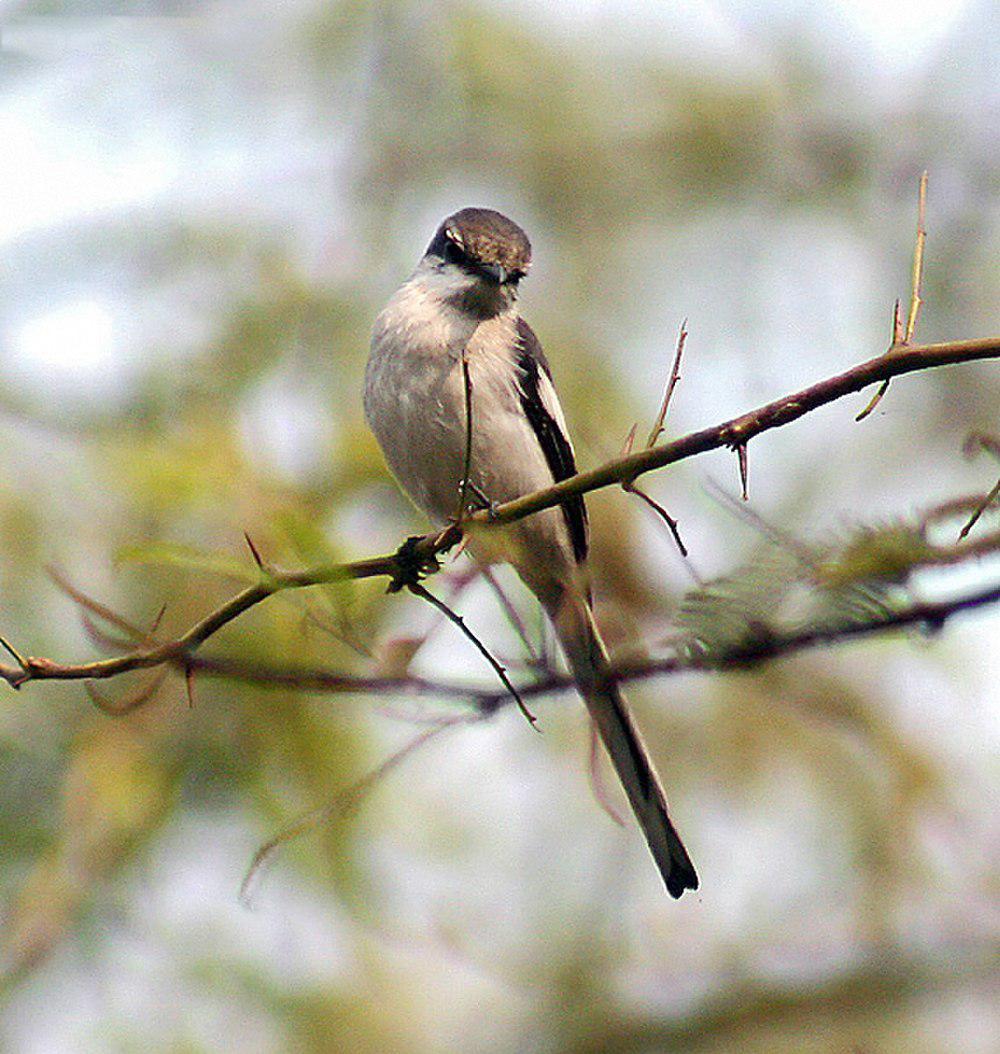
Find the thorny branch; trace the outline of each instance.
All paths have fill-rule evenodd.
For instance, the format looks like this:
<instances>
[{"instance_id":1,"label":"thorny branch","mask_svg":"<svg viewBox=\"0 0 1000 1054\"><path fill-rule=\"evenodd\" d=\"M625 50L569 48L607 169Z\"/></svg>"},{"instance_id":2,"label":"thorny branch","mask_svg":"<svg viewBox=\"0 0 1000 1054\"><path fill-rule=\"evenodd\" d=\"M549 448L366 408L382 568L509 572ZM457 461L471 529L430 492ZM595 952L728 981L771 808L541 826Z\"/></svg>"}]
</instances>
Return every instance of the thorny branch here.
<instances>
[{"instance_id":1,"label":"thorny branch","mask_svg":"<svg viewBox=\"0 0 1000 1054\"><path fill-rule=\"evenodd\" d=\"M852 369L730 420L660 445L623 455L589 471L582 472L559 483L498 506L468 514L463 528L489 529L497 524L507 524L539 511L559 505L569 497L632 480L645 473L720 447L737 449L765 431L784 426L815 409L880 381L930 368L1000 357L1000 337L897 347ZM453 523L442 532L415 537L395 553L352 562L292 571L277 570L261 563L259 580L229 599L174 640L159 641L150 636L132 649L114 657L78 664L62 664L47 658L26 656L0 636L0 644L12 655L15 665L0 663L0 678L16 689L31 680L71 680L106 679L132 671L167 665L189 674L201 667L196 653L209 638L245 612L279 592L354 579L385 577L400 584L438 569L437 557L458 544L464 530Z\"/></svg>"},{"instance_id":2,"label":"thorny branch","mask_svg":"<svg viewBox=\"0 0 1000 1054\"><path fill-rule=\"evenodd\" d=\"M763 635L721 655L704 656L697 653L633 660L612 664L608 676L620 683L679 673L747 669L760 663L816 647L860 639L898 629L918 627L929 633L938 633L952 616L1000 602L1000 583L947 601L921 602L856 623L833 628L811 628L782 635ZM189 664L197 673L267 688L288 689L335 695L380 695L393 694L419 698L448 699L471 702L480 713L491 714L513 701L506 691L411 675L390 678L357 676L318 667L285 666L195 654ZM536 698L575 689L571 677L551 671L518 689L522 699Z\"/></svg>"}]
</instances>

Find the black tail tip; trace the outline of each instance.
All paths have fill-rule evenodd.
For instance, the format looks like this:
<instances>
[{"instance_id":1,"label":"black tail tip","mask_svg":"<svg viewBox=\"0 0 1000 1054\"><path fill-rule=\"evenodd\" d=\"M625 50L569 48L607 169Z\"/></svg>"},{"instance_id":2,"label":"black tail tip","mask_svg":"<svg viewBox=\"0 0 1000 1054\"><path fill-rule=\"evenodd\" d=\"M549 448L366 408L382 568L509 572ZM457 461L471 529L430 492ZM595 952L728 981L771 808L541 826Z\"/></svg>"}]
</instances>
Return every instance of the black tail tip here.
<instances>
[{"instance_id":1,"label":"black tail tip","mask_svg":"<svg viewBox=\"0 0 1000 1054\"><path fill-rule=\"evenodd\" d=\"M698 877L691 864L682 864L675 861L669 874L665 878L665 883L669 894L675 899L679 899L686 890L697 890L699 885Z\"/></svg>"}]
</instances>

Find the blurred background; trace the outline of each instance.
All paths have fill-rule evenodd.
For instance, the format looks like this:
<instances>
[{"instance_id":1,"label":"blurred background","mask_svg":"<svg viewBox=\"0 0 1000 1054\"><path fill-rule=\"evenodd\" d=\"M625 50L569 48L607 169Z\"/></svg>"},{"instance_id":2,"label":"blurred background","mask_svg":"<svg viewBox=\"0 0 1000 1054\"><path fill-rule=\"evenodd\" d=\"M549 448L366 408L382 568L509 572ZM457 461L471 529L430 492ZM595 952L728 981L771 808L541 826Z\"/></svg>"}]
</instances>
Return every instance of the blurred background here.
<instances>
[{"instance_id":1,"label":"blurred background","mask_svg":"<svg viewBox=\"0 0 1000 1054\"><path fill-rule=\"evenodd\" d=\"M371 321L449 211L472 204L504 210L532 235L536 261L521 302L548 351L584 468L618 453L633 421L648 431L682 319L691 331L668 434L709 426L880 353L888 343L892 300L908 295L919 172L930 171L924 310L916 334L924 341L988 336L999 328L1000 18L989 0L690 2L481 0L66 3L0 2L0 235L3 257L0 333L0 632L25 652L71 661L99 654L47 564L129 617L177 633L231 594L252 570L241 532L283 567L386 553L425 525L395 490L361 416L360 394ZM455 701L326 696L198 678L193 709L177 677L128 719L98 713L79 685L38 684L0 693L0 1048L6 1051L322 1052L995 1051L996 1039L998 615L983 610L931 641L904 635L799 655L751 673L659 679L630 690L703 884L698 893L669 901L635 829L614 826L590 790L586 716L572 693L536 702L540 736L513 709L434 739L384 776L350 815L327 817L273 857L243 904L239 887L256 849L302 813L326 805L410 740L429 717L466 711ZM750 500L757 514L806 540L905 515L994 483L995 465L960 452L970 430L997 431L1000 374L987 362L898 379L874 415L854 424L867 395L835 404L751 444ZM590 498L601 621L622 653L656 650L693 575L722 575L760 551L761 537L715 495L739 490L734 457L719 451L646 478L646 488L678 518L692 557L687 567L649 509L617 490ZM394 668L491 685L478 657L431 609L371 582L278 597L236 622L208 646L212 653L366 673ZM454 603L499 655L525 657L489 588L475 580ZM532 634L541 620L507 578Z\"/></svg>"}]
</instances>

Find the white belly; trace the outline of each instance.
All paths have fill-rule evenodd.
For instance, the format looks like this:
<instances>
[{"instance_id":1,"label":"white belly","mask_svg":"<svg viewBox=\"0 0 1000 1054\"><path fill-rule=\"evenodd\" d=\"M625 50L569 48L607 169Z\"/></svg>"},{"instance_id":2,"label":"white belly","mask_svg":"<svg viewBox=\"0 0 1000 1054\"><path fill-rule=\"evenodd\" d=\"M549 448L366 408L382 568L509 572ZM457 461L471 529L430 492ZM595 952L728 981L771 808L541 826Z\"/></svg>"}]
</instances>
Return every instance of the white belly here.
<instances>
[{"instance_id":1,"label":"white belly","mask_svg":"<svg viewBox=\"0 0 1000 1054\"><path fill-rule=\"evenodd\" d=\"M366 376L365 414L400 485L435 524L441 525L456 515L464 465L466 438L466 406L460 342L444 339L434 348L412 340L413 333L403 335L382 317L377 325ZM472 398L472 450L470 480L477 493L497 505L551 484L554 480L539 442L523 410L508 350L514 346L513 325L505 323L510 333L496 330L503 320L490 319L467 336ZM471 541L475 556L485 560L503 559L512 562L535 592L547 591L550 581L566 583L576 570L563 512L552 508L503 529L485 528Z\"/></svg>"}]
</instances>

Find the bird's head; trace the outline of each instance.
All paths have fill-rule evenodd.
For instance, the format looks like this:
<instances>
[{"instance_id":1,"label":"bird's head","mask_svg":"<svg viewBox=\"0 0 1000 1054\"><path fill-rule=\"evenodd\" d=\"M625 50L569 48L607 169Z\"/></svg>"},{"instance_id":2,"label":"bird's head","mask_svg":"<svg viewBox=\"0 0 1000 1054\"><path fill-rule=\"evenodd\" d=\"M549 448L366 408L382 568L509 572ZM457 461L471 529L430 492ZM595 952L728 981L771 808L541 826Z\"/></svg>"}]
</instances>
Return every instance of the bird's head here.
<instances>
[{"instance_id":1,"label":"bird's head","mask_svg":"<svg viewBox=\"0 0 1000 1054\"><path fill-rule=\"evenodd\" d=\"M439 227L426 251L423 263L435 271L447 288L454 291L448 298L460 301L464 307L486 315L495 314L512 304L516 297L518 283L527 273L531 260L531 247L528 237L519 226L499 212L481 208L465 208L446 218Z\"/></svg>"}]
</instances>

